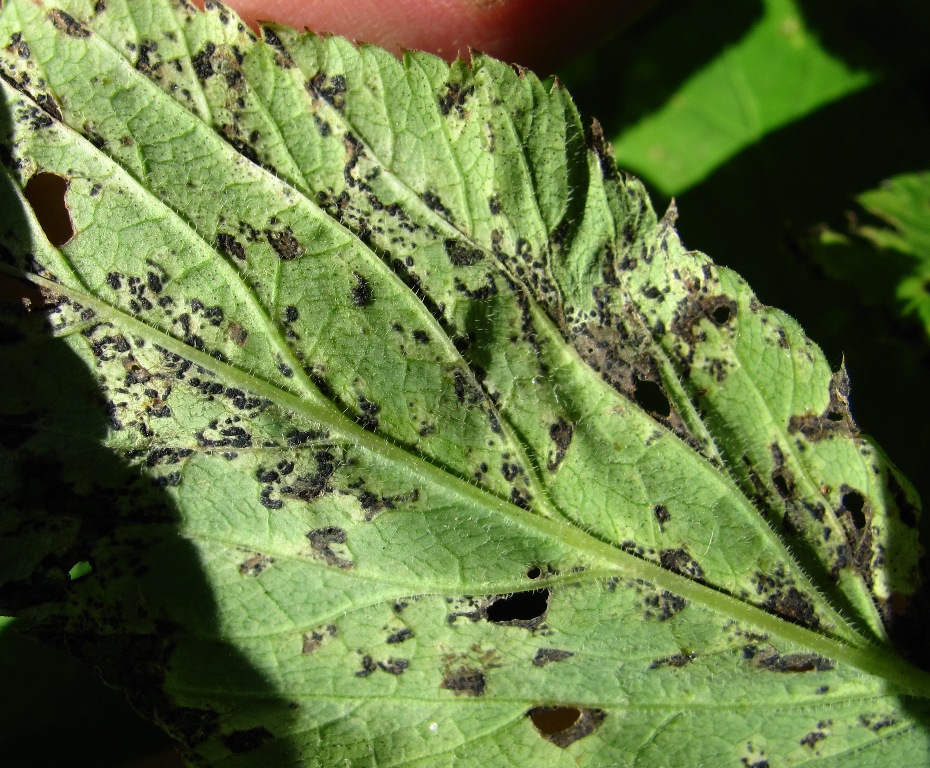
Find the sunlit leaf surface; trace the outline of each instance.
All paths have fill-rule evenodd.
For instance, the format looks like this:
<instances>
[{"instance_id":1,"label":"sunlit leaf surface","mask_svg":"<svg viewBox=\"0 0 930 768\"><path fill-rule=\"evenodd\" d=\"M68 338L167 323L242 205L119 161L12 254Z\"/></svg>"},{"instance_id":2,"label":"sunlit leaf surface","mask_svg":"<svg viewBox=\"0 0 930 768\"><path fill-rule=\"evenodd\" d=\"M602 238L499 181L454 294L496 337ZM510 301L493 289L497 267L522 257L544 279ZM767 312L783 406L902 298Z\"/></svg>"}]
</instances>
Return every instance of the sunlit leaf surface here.
<instances>
[{"instance_id":1,"label":"sunlit leaf surface","mask_svg":"<svg viewBox=\"0 0 930 768\"><path fill-rule=\"evenodd\" d=\"M740 277L681 247L671 210L659 219L637 181L618 172L597 124L585 129L563 88L480 56L471 68L412 53L401 63L382 50L266 26L261 42L221 5L202 12L161 2L40 5L24 0L5 4L0 20L5 272L29 280L29 298L4 313L0 606L41 638L64 645L129 694L138 709L183 742L193 763L232 765L516 766L918 764L928 760L927 677L889 650L888 640L917 586L917 502L908 485L860 433L848 410L848 383L788 316L760 304Z\"/></svg>"}]
</instances>

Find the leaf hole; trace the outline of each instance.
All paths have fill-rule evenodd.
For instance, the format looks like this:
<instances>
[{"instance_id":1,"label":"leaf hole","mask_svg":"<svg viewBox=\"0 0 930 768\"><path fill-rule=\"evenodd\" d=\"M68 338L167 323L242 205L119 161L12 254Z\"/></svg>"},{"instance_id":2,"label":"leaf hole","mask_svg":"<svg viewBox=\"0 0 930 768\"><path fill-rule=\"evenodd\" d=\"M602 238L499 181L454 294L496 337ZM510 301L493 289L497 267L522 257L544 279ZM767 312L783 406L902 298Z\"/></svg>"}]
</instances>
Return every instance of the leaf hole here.
<instances>
[{"instance_id":1,"label":"leaf hole","mask_svg":"<svg viewBox=\"0 0 930 768\"><path fill-rule=\"evenodd\" d=\"M775 486L777 492L781 498L788 498L790 494L790 488L787 480L781 471L772 472L772 480Z\"/></svg>"},{"instance_id":2,"label":"leaf hole","mask_svg":"<svg viewBox=\"0 0 930 768\"><path fill-rule=\"evenodd\" d=\"M67 178L48 172L38 172L31 177L25 186L24 193L34 212L38 221L50 243L56 247L66 244L74 235L74 229L65 200L68 184Z\"/></svg>"},{"instance_id":3,"label":"leaf hole","mask_svg":"<svg viewBox=\"0 0 930 768\"><path fill-rule=\"evenodd\" d=\"M842 413L837 411L832 411L827 414L827 418L831 421L836 422L840 422L844 420L846 416Z\"/></svg>"},{"instance_id":4,"label":"leaf hole","mask_svg":"<svg viewBox=\"0 0 930 768\"><path fill-rule=\"evenodd\" d=\"M846 491L842 497L842 504L845 509L850 512L855 526L860 530L866 527L866 517L864 512L865 500L861 493L855 491Z\"/></svg>"},{"instance_id":5,"label":"leaf hole","mask_svg":"<svg viewBox=\"0 0 930 768\"><path fill-rule=\"evenodd\" d=\"M526 574L527 578L534 580L541 576L541 570L538 566L534 566L529 568Z\"/></svg>"},{"instance_id":6,"label":"leaf hole","mask_svg":"<svg viewBox=\"0 0 930 768\"><path fill-rule=\"evenodd\" d=\"M669 417L671 414L671 406L667 397L660 386L655 382L650 380L636 379L634 394L634 401L644 410L662 417Z\"/></svg>"},{"instance_id":7,"label":"leaf hole","mask_svg":"<svg viewBox=\"0 0 930 768\"><path fill-rule=\"evenodd\" d=\"M725 325L731 319L732 313L730 306L725 304L719 306L712 311L711 316L714 322L718 325Z\"/></svg>"},{"instance_id":8,"label":"leaf hole","mask_svg":"<svg viewBox=\"0 0 930 768\"><path fill-rule=\"evenodd\" d=\"M581 718L581 710L576 707L552 706L550 707L536 707L528 711L528 715L536 729L544 736L551 736L571 728Z\"/></svg>"},{"instance_id":9,"label":"leaf hole","mask_svg":"<svg viewBox=\"0 0 930 768\"><path fill-rule=\"evenodd\" d=\"M485 615L488 620L495 623L503 623L517 621L531 621L542 617L547 610L550 593L549 588L516 593L515 594L497 599L485 608Z\"/></svg>"}]
</instances>

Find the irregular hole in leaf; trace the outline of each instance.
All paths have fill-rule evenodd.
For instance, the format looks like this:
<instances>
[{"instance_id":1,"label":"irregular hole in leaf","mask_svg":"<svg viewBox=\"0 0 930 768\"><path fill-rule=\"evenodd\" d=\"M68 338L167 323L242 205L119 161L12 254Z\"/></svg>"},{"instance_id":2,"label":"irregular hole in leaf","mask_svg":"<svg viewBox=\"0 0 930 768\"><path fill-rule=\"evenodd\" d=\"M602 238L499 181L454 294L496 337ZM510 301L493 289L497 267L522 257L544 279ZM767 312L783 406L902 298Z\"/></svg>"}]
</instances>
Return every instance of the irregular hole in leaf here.
<instances>
[{"instance_id":1,"label":"irregular hole in leaf","mask_svg":"<svg viewBox=\"0 0 930 768\"><path fill-rule=\"evenodd\" d=\"M644 410L662 417L669 417L671 414L671 406L667 397L660 386L655 381L640 379L635 380L634 399L637 404Z\"/></svg>"},{"instance_id":2,"label":"irregular hole in leaf","mask_svg":"<svg viewBox=\"0 0 930 768\"><path fill-rule=\"evenodd\" d=\"M527 715L542 737L561 748L566 748L576 741L594 732L605 719L606 714L603 710L563 706L538 706L527 711Z\"/></svg>"},{"instance_id":3,"label":"irregular hole in leaf","mask_svg":"<svg viewBox=\"0 0 930 768\"><path fill-rule=\"evenodd\" d=\"M790 494L790 489L787 481L784 475L781 471L772 472L772 480L779 495L783 498L788 498Z\"/></svg>"},{"instance_id":4,"label":"irregular hole in leaf","mask_svg":"<svg viewBox=\"0 0 930 768\"><path fill-rule=\"evenodd\" d=\"M66 244L74 235L74 229L65 200L68 184L68 179L53 173L41 171L32 176L25 186L24 193L34 212L38 221L50 243L56 247Z\"/></svg>"},{"instance_id":5,"label":"irregular hole in leaf","mask_svg":"<svg viewBox=\"0 0 930 768\"><path fill-rule=\"evenodd\" d=\"M851 514L855 528L862 530L866 525L866 518L864 513L865 499L858 491L851 490L846 492L842 496L842 505Z\"/></svg>"},{"instance_id":6,"label":"irregular hole in leaf","mask_svg":"<svg viewBox=\"0 0 930 768\"><path fill-rule=\"evenodd\" d=\"M835 411L832 411L827 414L827 418L831 421L838 422L843 421L845 417L843 413Z\"/></svg>"},{"instance_id":7,"label":"irregular hole in leaf","mask_svg":"<svg viewBox=\"0 0 930 768\"><path fill-rule=\"evenodd\" d=\"M488 620L495 623L502 623L514 621L530 621L542 617L547 610L550 593L549 588L524 592L520 592L496 600L485 608L485 615Z\"/></svg>"},{"instance_id":8,"label":"irregular hole in leaf","mask_svg":"<svg viewBox=\"0 0 930 768\"><path fill-rule=\"evenodd\" d=\"M535 580L541 576L541 570L538 566L534 566L529 568L526 574L527 578Z\"/></svg>"},{"instance_id":9,"label":"irregular hole in leaf","mask_svg":"<svg viewBox=\"0 0 930 768\"><path fill-rule=\"evenodd\" d=\"M575 724L581 716L581 710L576 707L554 706L550 707L537 707L529 710L528 714L533 724L542 735L547 736L566 730Z\"/></svg>"}]
</instances>

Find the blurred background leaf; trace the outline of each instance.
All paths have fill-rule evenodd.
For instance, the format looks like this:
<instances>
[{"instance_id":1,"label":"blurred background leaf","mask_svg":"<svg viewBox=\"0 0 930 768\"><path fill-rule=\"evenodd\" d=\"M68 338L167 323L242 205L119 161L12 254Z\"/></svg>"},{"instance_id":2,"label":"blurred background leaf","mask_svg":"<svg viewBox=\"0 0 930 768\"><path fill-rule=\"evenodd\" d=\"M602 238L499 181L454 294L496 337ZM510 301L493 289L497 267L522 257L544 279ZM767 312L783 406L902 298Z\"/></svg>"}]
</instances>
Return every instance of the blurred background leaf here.
<instances>
[{"instance_id":1,"label":"blurred background leaf","mask_svg":"<svg viewBox=\"0 0 930 768\"><path fill-rule=\"evenodd\" d=\"M905 323L887 303L868 305L850 284L833 279L808 251L812 231L844 231L856 196L900 174L924 170L930 163L930 4L923 0L891 0L880 5L862 0L681 0L664 3L617 39L578 62L562 75L585 115L598 117L614 144L619 164L642 177L660 211L674 195L680 213L677 227L685 243L742 274L764 302L789 312L824 350L834 368L845 362L851 378L853 413L863 430L873 435L916 485L923 498L930 498L930 480L923 468L930 449L930 406L924 394L930 389L930 357L924 332L914 323ZM873 278L886 281L896 268L891 259L875 260ZM930 531L927 516L923 519L924 534Z\"/></svg>"},{"instance_id":2,"label":"blurred background leaf","mask_svg":"<svg viewBox=\"0 0 930 768\"><path fill-rule=\"evenodd\" d=\"M930 339L930 172L899 175L856 197L857 206L849 212L847 233L824 228L814 233L808 246L814 259L833 280L849 286L867 306L887 306L903 317L919 322Z\"/></svg>"}]
</instances>

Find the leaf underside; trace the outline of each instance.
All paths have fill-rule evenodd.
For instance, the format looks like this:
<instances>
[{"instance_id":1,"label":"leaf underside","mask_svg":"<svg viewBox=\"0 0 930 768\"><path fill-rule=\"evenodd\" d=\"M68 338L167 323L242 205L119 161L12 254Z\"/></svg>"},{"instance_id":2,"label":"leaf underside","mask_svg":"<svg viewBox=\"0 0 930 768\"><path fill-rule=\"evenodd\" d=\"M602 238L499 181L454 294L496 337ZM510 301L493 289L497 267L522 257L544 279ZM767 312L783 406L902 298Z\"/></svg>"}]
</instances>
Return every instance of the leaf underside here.
<instances>
[{"instance_id":1,"label":"leaf underside","mask_svg":"<svg viewBox=\"0 0 930 768\"><path fill-rule=\"evenodd\" d=\"M0 18L3 160L1 253L8 273L25 275L36 288L28 312L10 305L3 315L3 515L0 519L0 606L41 638L63 644L129 693L135 706L182 742L192 763L232 765L750 765L922 763L930 757L923 702L930 684L886 645L918 584L917 500L907 483L856 427L848 407L849 385L788 316L760 304L740 277L681 245L671 212L657 218L639 182L617 171L597 124L585 130L565 89L486 57L452 65L412 52L400 63L383 50L267 25L260 41L225 7L162 2L35 3L5 2ZM66 232L53 246L26 200L31 180L63 179Z\"/></svg>"}]
</instances>

